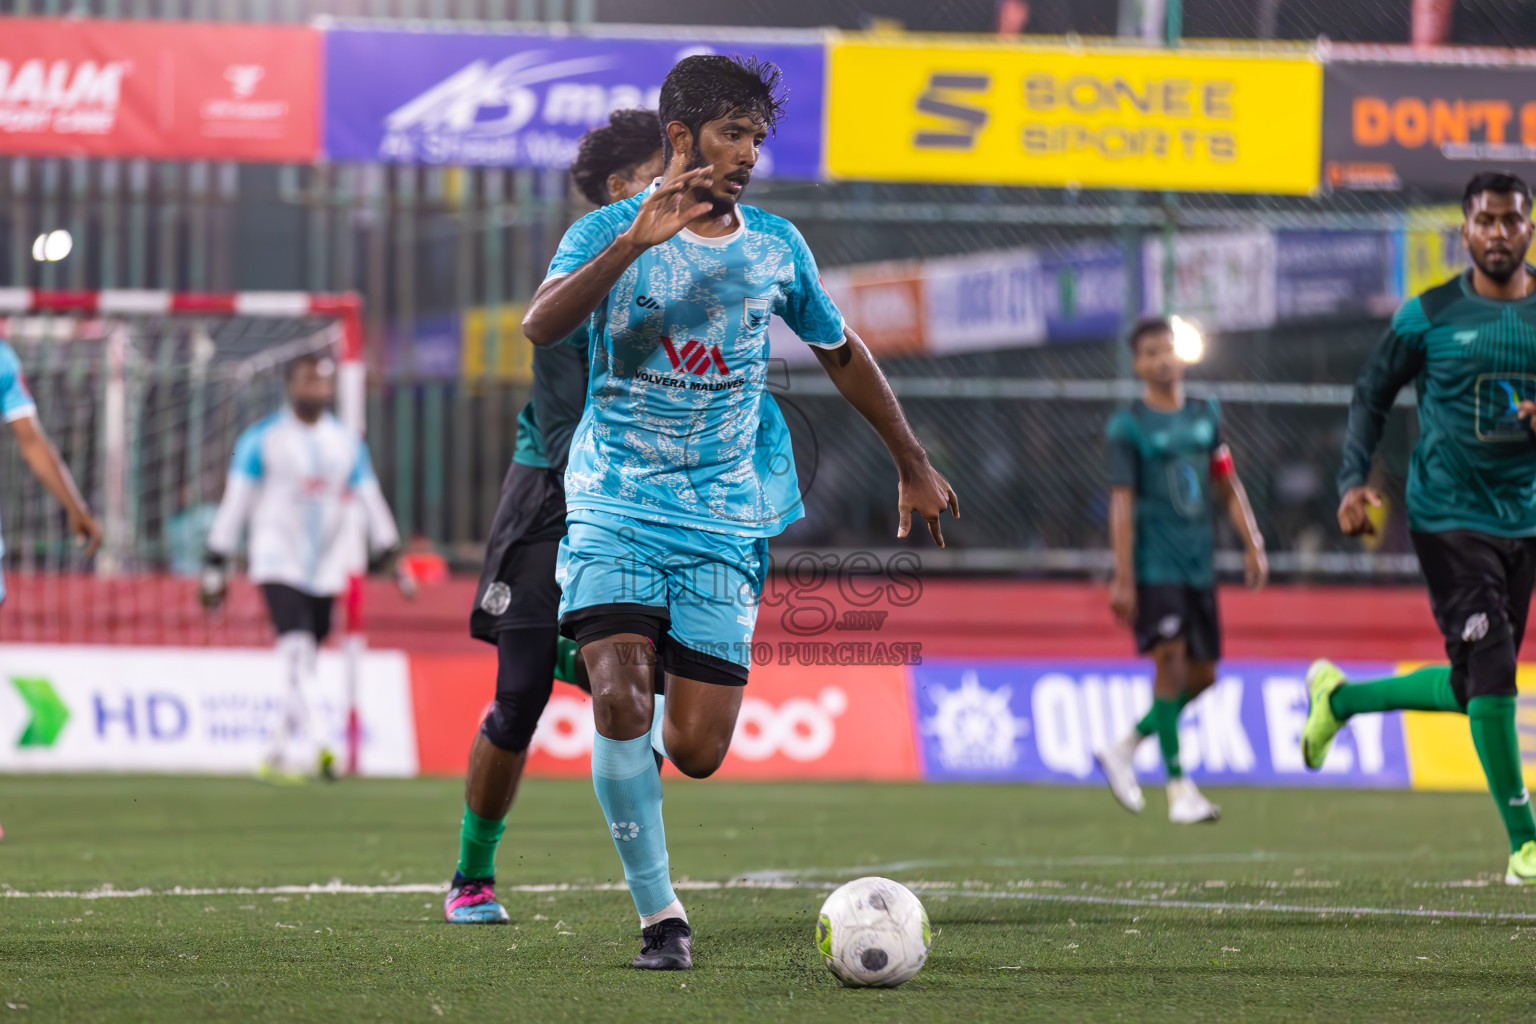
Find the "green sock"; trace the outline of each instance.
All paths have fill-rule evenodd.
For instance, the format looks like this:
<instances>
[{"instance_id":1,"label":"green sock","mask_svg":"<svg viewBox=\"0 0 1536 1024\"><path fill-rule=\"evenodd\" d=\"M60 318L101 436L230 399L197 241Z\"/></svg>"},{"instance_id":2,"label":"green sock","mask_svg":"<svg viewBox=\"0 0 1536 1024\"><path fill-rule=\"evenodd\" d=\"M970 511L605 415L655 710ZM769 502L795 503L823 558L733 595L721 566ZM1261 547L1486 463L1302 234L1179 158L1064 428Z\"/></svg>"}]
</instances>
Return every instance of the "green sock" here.
<instances>
[{"instance_id":1,"label":"green sock","mask_svg":"<svg viewBox=\"0 0 1536 1024\"><path fill-rule=\"evenodd\" d=\"M1400 710L1463 712L1452 691L1450 683L1451 671L1449 666L1428 666L1403 675L1355 683L1348 683L1335 689L1329 698L1330 709L1342 721L1356 714Z\"/></svg>"},{"instance_id":2,"label":"green sock","mask_svg":"<svg viewBox=\"0 0 1536 1024\"><path fill-rule=\"evenodd\" d=\"M495 855L499 841L505 829L505 820L481 818L466 806L461 825L461 847L457 870L459 875L472 879L493 877L495 872Z\"/></svg>"},{"instance_id":3,"label":"green sock","mask_svg":"<svg viewBox=\"0 0 1536 1024\"><path fill-rule=\"evenodd\" d=\"M576 660L579 654L579 647L574 640L561 636L557 640L557 658L554 676L556 680L574 684L576 680Z\"/></svg>"},{"instance_id":4,"label":"green sock","mask_svg":"<svg viewBox=\"0 0 1536 1024\"><path fill-rule=\"evenodd\" d=\"M1183 776L1179 757L1178 718L1184 702L1180 698L1164 699L1155 697L1152 712L1155 717L1156 728L1167 777L1171 780Z\"/></svg>"},{"instance_id":5,"label":"green sock","mask_svg":"<svg viewBox=\"0 0 1536 1024\"><path fill-rule=\"evenodd\" d=\"M1512 696L1480 696L1469 700L1467 710L1473 742L1485 773L1491 794L1497 805L1509 838L1511 851L1517 851L1528 841L1536 840L1536 820L1533 816L1529 795L1524 784L1515 718L1516 698Z\"/></svg>"},{"instance_id":6,"label":"green sock","mask_svg":"<svg viewBox=\"0 0 1536 1024\"><path fill-rule=\"evenodd\" d=\"M1156 704L1154 699L1154 704L1136 725L1136 731L1143 737L1150 736L1157 732L1156 711ZM1182 692L1175 700L1177 707L1180 712L1192 699Z\"/></svg>"}]
</instances>

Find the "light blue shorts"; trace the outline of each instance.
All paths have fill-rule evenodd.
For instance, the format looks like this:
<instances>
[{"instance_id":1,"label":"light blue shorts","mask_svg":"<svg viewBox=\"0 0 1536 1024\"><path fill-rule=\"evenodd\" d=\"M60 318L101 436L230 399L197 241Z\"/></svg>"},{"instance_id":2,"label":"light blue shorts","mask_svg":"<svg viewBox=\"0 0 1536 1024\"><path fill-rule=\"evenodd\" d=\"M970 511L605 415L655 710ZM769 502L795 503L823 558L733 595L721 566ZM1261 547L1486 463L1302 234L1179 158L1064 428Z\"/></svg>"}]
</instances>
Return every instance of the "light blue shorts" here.
<instances>
[{"instance_id":1,"label":"light blue shorts","mask_svg":"<svg viewBox=\"0 0 1536 1024\"><path fill-rule=\"evenodd\" d=\"M759 601L768 564L767 538L738 537L685 527L664 525L593 510L574 510L567 515L568 531L559 548L555 577L562 590L560 617L562 630L574 637L570 623L608 612L650 615L666 623L666 641L709 659L718 659L744 669L750 667L753 635Z\"/></svg>"}]
</instances>

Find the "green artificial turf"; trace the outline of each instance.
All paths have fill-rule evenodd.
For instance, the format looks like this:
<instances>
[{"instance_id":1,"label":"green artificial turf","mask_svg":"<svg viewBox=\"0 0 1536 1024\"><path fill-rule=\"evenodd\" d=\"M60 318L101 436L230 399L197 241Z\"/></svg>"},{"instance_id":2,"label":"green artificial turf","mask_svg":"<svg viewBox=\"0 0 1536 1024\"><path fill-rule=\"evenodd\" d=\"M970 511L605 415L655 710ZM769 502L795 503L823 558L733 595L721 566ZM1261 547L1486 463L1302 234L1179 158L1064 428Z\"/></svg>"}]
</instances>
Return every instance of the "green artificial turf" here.
<instances>
[{"instance_id":1,"label":"green artificial turf","mask_svg":"<svg viewBox=\"0 0 1536 1024\"><path fill-rule=\"evenodd\" d=\"M1141 817L1125 815L1101 789L879 785L689 783L668 775L666 812L674 876L701 885L681 891L695 929L696 970L685 974L647 974L626 968L639 940L628 895L601 887L619 881L618 862L588 782L530 781L514 812L498 863L512 927L446 926L439 892L174 894L167 890L306 885L443 885L454 868L460 800L454 781L362 782L279 790L240 780L75 777L0 780L0 881L13 895L0 898L0 1020L35 1021L845 1021L1513 1019L1528 1016L1536 986L1536 892L1502 886L1505 845L1487 795L1217 790L1226 815L1217 826L1171 827L1156 792ZM909 883L926 901L937 937L919 977L896 991L841 990L813 948L814 917L828 885L865 873L881 873ZM100 891L106 886L151 894L94 899L16 893ZM508 892L507 886L569 883L566 891ZM1431 916L1368 914L1368 910L1423 910ZM707 887L746 876L758 884Z\"/></svg>"}]
</instances>

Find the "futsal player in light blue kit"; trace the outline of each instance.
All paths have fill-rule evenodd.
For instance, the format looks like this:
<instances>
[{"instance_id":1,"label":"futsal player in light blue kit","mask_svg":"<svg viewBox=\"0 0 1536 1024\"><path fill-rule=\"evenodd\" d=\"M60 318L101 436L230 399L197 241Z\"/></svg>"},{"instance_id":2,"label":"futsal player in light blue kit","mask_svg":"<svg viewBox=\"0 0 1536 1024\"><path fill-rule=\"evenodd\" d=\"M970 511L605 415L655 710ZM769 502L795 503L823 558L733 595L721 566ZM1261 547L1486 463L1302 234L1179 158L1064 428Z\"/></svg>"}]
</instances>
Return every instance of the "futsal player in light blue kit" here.
<instances>
[{"instance_id":1,"label":"futsal player in light blue kit","mask_svg":"<svg viewBox=\"0 0 1536 1024\"><path fill-rule=\"evenodd\" d=\"M917 512L941 547L940 512L959 513L954 491L930 464L876 363L822 288L811 252L791 222L737 202L784 104L779 69L770 63L702 54L678 62L659 94L667 171L641 195L591 213L569 228L524 319L525 334L537 345L555 344L589 321L592 354L587 406L571 446L565 481L569 530L557 557L562 632L578 642L592 685L596 731L592 766L594 786L642 922L643 949L632 965L644 969L688 969L692 962L688 917L670 884L657 753L694 778L712 775L727 752L747 679L758 600L767 566L767 540L803 515L788 429L766 386L769 314L778 314L814 352L837 388L877 431L896 462L901 538ZM652 672L658 660L665 672L665 699L653 698Z\"/></svg>"}]
</instances>

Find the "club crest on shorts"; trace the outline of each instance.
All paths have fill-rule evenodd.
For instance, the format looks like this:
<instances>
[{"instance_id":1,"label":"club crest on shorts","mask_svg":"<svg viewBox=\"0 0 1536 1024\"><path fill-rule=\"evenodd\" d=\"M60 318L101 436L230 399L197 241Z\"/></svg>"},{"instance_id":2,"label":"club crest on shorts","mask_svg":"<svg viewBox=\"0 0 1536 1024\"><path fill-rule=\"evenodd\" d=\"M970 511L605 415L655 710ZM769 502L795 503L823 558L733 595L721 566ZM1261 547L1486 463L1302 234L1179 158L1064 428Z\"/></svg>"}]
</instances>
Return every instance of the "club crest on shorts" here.
<instances>
[{"instance_id":1,"label":"club crest on shorts","mask_svg":"<svg viewBox=\"0 0 1536 1024\"><path fill-rule=\"evenodd\" d=\"M1160 636L1171 639L1177 636L1182 626L1182 618L1178 615L1166 615L1157 623L1157 631Z\"/></svg>"},{"instance_id":2,"label":"club crest on shorts","mask_svg":"<svg viewBox=\"0 0 1536 1024\"><path fill-rule=\"evenodd\" d=\"M480 603L481 608L487 613L494 616L499 616L505 613L510 606L511 600L511 591L509 585L499 580L493 582L486 590Z\"/></svg>"},{"instance_id":3,"label":"club crest on shorts","mask_svg":"<svg viewBox=\"0 0 1536 1024\"><path fill-rule=\"evenodd\" d=\"M1475 642L1484 638L1489 630L1489 621L1486 613L1477 613L1467 619L1460 638L1465 642Z\"/></svg>"}]
</instances>

